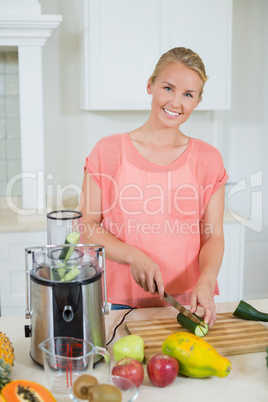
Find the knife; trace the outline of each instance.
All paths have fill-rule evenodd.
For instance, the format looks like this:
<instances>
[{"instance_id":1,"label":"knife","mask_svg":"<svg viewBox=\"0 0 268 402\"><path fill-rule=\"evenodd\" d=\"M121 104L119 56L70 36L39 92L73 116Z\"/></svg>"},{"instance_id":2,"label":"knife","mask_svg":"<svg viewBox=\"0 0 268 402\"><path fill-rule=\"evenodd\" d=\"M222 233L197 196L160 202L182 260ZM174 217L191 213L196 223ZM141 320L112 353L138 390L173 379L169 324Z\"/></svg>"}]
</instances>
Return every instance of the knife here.
<instances>
[{"instance_id":1,"label":"knife","mask_svg":"<svg viewBox=\"0 0 268 402\"><path fill-rule=\"evenodd\" d=\"M200 325L205 328L205 324L187 309L183 306L176 300L170 295L166 292L164 290L164 300L173 307L187 317L192 321L199 325ZM155 283L156 291L158 294L158 290L156 282Z\"/></svg>"}]
</instances>

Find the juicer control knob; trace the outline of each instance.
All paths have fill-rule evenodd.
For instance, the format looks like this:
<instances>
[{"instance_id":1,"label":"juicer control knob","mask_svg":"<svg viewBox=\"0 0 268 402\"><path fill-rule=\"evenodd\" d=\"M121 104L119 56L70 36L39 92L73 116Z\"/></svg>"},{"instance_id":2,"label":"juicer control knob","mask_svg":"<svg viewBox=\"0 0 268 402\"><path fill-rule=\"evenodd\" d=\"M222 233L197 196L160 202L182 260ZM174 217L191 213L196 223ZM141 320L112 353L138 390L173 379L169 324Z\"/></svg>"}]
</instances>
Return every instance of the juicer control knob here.
<instances>
[{"instance_id":1,"label":"juicer control knob","mask_svg":"<svg viewBox=\"0 0 268 402\"><path fill-rule=\"evenodd\" d=\"M64 321L69 322L73 320L74 316L74 315L73 311L72 306L68 305L66 305L63 310L62 316L63 316Z\"/></svg>"},{"instance_id":2,"label":"juicer control knob","mask_svg":"<svg viewBox=\"0 0 268 402\"><path fill-rule=\"evenodd\" d=\"M30 325L25 325L25 337L28 338L26 337L31 337L32 335L32 326Z\"/></svg>"}]
</instances>

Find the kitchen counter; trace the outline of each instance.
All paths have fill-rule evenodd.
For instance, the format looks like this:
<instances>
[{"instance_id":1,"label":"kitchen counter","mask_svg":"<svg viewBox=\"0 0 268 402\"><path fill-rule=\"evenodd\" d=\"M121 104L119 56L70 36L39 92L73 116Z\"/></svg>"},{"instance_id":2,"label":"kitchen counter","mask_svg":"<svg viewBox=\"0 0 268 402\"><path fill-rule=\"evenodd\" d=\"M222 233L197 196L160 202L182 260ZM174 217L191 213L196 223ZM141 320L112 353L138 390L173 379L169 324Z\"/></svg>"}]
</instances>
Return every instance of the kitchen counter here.
<instances>
[{"instance_id":1,"label":"kitchen counter","mask_svg":"<svg viewBox=\"0 0 268 402\"><path fill-rule=\"evenodd\" d=\"M25 232L31 232L46 231L47 227L47 223L46 212L41 214L37 214L30 216L24 215L20 215L13 211L7 208L0 208L0 233ZM224 223L237 223L237 222L226 208L224 212ZM64 207L54 208L50 208L49 211L53 210L62 209L68 209L77 210L77 207L73 209L73 204L69 204L65 203Z\"/></svg>"},{"instance_id":2,"label":"kitchen counter","mask_svg":"<svg viewBox=\"0 0 268 402\"><path fill-rule=\"evenodd\" d=\"M191 402L195 401L202 402L230 402L240 400L244 402L268 402L268 373L265 360L266 352L254 353L228 357L232 364L232 370L229 376L222 378L213 377L204 379L193 379L178 375L174 383L165 388L154 387L149 381L146 370L146 365L144 365L145 373L144 381L139 390L138 402L172 402L176 401ZM29 355L30 345L30 338L24 338L24 325L30 322L23 317L0 317L0 331L5 332L12 342L15 350L16 359L13 369L12 379L26 379L38 382L47 387L44 371L32 361ZM176 310L170 306L161 308L151 308L134 310L126 316L125 321L166 318L176 317ZM127 310L112 311L105 317L107 342L111 339L114 328L120 321ZM216 313L233 312L239 302L216 303ZM117 330L115 338L108 347L111 357L111 368L114 364L112 345L121 337L127 335L123 323ZM268 311L268 299L249 301L253 306L262 311ZM104 363L100 363L93 371L97 374L105 371ZM68 398L55 396L58 402L71 401ZM268 328L268 323L262 324ZM258 339L252 341L258 342Z\"/></svg>"},{"instance_id":3,"label":"kitchen counter","mask_svg":"<svg viewBox=\"0 0 268 402\"><path fill-rule=\"evenodd\" d=\"M46 216L45 214L33 216L27 216L19 215L14 212L7 209L0 209L0 233L7 233L28 232L32 232L47 231L47 225Z\"/></svg>"},{"instance_id":4,"label":"kitchen counter","mask_svg":"<svg viewBox=\"0 0 268 402\"><path fill-rule=\"evenodd\" d=\"M78 210L79 203L77 197L69 197L61 201L63 202L55 207L52 202L48 202L47 208L38 212L29 215L23 211L20 204L21 202L19 201L12 203L10 208L0 198L0 233L34 232L45 231L47 230L47 213L56 210L68 209L71 210Z\"/></svg>"}]
</instances>

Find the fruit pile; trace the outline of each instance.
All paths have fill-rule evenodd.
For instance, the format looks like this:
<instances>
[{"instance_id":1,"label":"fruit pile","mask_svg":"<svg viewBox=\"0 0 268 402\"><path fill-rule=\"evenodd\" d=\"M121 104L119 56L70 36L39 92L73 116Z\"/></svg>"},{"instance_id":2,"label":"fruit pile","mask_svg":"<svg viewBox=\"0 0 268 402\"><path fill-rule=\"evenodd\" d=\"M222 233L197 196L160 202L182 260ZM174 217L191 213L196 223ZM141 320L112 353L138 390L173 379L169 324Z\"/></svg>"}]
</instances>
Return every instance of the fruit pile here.
<instances>
[{"instance_id":1,"label":"fruit pile","mask_svg":"<svg viewBox=\"0 0 268 402\"><path fill-rule=\"evenodd\" d=\"M194 378L201 378L213 376L224 377L230 373L231 369L231 363L227 358L222 356L207 342L201 338L189 332L179 332L171 335L162 343L162 353L158 353L151 357L147 364L147 372L150 380L153 385L159 387L166 387L174 382L178 374ZM127 335L116 342L113 347L114 357L116 361L111 374L127 378L133 382L139 387L142 383L144 378L144 369L142 363L144 359L144 341L139 335Z\"/></svg>"},{"instance_id":2,"label":"fruit pile","mask_svg":"<svg viewBox=\"0 0 268 402\"><path fill-rule=\"evenodd\" d=\"M14 364L15 357L14 353L14 349L12 344L9 338L4 333L0 332L0 402L8 402L20 400L31 401L38 401L42 400L48 402L56 402L56 400L48 390L44 387L37 383L29 381L23 380L19 380L11 381L11 369Z\"/></svg>"}]
</instances>

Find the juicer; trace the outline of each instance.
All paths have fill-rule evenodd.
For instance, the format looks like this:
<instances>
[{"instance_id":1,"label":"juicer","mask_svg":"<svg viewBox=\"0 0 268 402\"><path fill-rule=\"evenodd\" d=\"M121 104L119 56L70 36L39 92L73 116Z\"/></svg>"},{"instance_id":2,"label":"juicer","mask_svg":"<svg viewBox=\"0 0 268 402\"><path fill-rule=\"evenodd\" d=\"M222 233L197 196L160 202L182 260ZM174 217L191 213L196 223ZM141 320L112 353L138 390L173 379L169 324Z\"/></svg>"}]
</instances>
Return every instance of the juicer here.
<instances>
[{"instance_id":1,"label":"juicer","mask_svg":"<svg viewBox=\"0 0 268 402\"><path fill-rule=\"evenodd\" d=\"M30 349L30 356L36 363L43 365L42 354L38 347L40 343L51 337L66 336L87 340L97 346L106 347L105 327L104 314L108 314L109 310L107 300L105 264L105 251L103 245L89 244L70 244L68 242L57 245L50 244L45 246L26 248L25 253L26 279L26 318L30 320L29 324L25 326L25 336L31 338ZM102 359L98 354L95 358L95 363Z\"/></svg>"}]
</instances>

